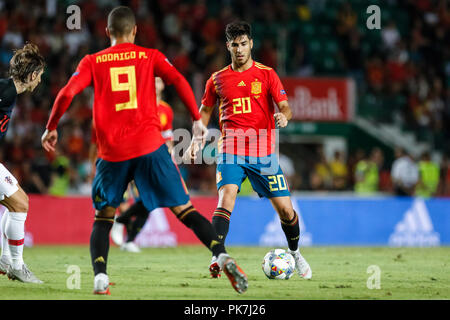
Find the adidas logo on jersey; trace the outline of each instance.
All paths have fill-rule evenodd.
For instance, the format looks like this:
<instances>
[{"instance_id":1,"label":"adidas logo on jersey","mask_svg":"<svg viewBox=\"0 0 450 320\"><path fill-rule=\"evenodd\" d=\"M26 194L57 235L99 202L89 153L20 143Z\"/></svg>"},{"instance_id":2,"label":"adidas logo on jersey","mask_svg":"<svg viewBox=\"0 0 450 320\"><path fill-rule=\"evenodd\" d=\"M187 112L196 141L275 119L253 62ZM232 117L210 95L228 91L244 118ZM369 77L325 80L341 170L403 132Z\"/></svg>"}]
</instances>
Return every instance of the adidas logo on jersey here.
<instances>
[{"instance_id":1,"label":"adidas logo on jersey","mask_svg":"<svg viewBox=\"0 0 450 320\"><path fill-rule=\"evenodd\" d=\"M237 86L239 87L244 86L246 86L245 82L242 80Z\"/></svg>"},{"instance_id":2,"label":"adidas logo on jersey","mask_svg":"<svg viewBox=\"0 0 450 320\"><path fill-rule=\"evenodd\" d=\"M415 199L410 209L408 209L404 215L402 220L396 224L394 232L389 236L389 245L394 247L407 246L411 247L412 246L422 247L431 246L438 246L440 243L440 237L439 233L435 232L433 226L431 219L424 200L422 199Z\"/></svg>"}]
</instances>

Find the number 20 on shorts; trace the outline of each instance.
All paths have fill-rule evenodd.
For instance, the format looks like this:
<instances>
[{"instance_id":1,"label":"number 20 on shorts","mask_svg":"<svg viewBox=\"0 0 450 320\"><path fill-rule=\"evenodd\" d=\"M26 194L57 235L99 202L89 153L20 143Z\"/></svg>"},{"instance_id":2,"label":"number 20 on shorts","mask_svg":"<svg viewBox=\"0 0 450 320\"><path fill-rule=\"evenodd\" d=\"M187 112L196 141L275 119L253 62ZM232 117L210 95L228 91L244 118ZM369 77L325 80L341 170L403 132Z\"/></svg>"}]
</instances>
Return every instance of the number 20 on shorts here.
<instances>
[{"instance_id":1,"label":"number 20 on shorts","mask_svg":"<svg viewBox=\"0 0 450 320\"><path fill-rule=\"evenodd\" d=\"M122 67L114 67L110 68L111 88L113 92L118 91L129 91L129 102L119 103L115 104L116 111L120 111L130 109L137 109L137 90L136 79L135 66L126 66ZM127 82L119 82L119 75L127 75Z\"/></svg>"},{"instance_id":2,"label":"number 20 on shorts","mask_svg":"<svg viewBox=\"0 0 450 320\"><path fill-rule=\"evenodd\" d=\"M268 176L269 182L269 187L271 192L274 191L279 191L286 190L287 188L287 184L285 178L283 174L278 174L280 175L276 175Z\"/></svg>"}]
</instances>

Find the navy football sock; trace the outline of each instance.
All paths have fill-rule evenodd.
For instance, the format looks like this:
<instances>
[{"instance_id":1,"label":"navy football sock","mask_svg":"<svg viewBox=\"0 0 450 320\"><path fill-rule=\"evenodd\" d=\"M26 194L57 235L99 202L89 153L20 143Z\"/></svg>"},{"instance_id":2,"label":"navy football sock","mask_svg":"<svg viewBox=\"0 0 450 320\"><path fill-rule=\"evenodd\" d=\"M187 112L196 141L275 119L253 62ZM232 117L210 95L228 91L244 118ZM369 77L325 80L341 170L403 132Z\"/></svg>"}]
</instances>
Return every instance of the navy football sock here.
<instances>
[{"instance_id":1,"label":"navy football sock","mask_svg":"<svg viewBox=\"0 0 450 320\"><path fill-rule=\"evenodd\" d=\"M293 251L297 250L298 248L298 244L300 236L300 231L298 217L297 213L294 210L294 217L290 220L286 220L280 219L281 221L281 226L283 231L284 231L288 244L289 249Z\"/></svg>"},{"instance_id":2,"label":"navy football sock","mask_svg":"<svg viewBox=\"0 0 450 320\"><path fill-rule=\"evenodd\" d=\"M130 224L130 228L127 228L128 237L127 238L127 242L131 242L135 240L136 237L139 233L145 224L148 218L150 213L149 212L142 203L143 202L137 202L134 211L134 213L136 217Z\"/></svg>"},{"instance_id":3,"label":"navy football sock","mask_svg":"<svg viewBox=\"0 0 450 320\"><path fill-rule=\"evenodd\" d=\"M228 233L229 229L230 220L231 212L223 208L219 207L214 211L214 213L212 219L212 224L218 236L219 240L223 243L225 243L226 237Z\"/></svg>"},{"instance_id":4,"label":"navy football sock","mask_svg":"<svg viewBox=\"0 0 450 320\"><path fill-rule=\"evenodd\" d=\"M114 222L114 218L104 218L96 217L94 222L90 240L90 249L92 264L94 271L95 276L99 273L106 273L107 260L109 249L109 234L111 229Z\"/></svg>"},{"instance_id":5,"label":"navy football sock","mask_svg":"<svg viewBox=\"0 0 450 320\"><path fill-rule=\"evenodd\" d=\"M216 233L213 227L209 221L203 216L192 206L178 213L177 218L189 228L192 229L200 241L212 252L214 256L218 256L221 253L226 253L224 245L218 238Z\"/></svg>"},{"instance_id":6,"label":"navy football sock","mask_svg":"<svg viewBox=\"0 0 450 320\"><path fill-rule=\"evenodd\" d=\"M141 212L145 208L142 202L143 201L139 201L137 202L136 202L127 209L127 210L120 214L120 216L116 218L116 221L125 225L127 225L131 222L131 218L135 216Z\"/></svg>"}]
</instances>

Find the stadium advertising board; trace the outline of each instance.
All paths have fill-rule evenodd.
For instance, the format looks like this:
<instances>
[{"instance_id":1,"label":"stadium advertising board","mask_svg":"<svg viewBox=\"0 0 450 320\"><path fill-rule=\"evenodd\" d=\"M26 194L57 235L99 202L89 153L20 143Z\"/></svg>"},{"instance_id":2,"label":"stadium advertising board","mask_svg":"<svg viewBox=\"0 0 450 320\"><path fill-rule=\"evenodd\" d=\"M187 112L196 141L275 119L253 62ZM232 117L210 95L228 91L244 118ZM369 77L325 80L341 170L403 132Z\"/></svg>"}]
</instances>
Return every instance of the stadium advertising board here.
<instances>
[{"instance_id":1,"label":"stadium advertising board","mask_svg":"<svg viewBox=\"0 0 450 320\"><path fill-rule=\"evenodd\" d=\"M355 85L353 79L341 78L292 78L288 77L281 79L287 93L289 99L289 103L293 113L293 120L304 121L319 121L348 122L353 120L355 111Z\"/></svg>"},{"instance_id":2,"label":"stadium advertising board","mask_svg":"<svg viewBox=\"0 0 450 320\"><path fill-rule=\"evenodd\" d=\"M301 246L329 245L394 246L430 247L431 246L450 245L450 199L418 199L389 197L385 198L358 198L354 197L344 198L321 197L301 198L293 198L294 209L300 214ZM31 195L29 219L26 224L26 245L51 244L88 244L95 213L89 198L59 198L44 196ZM227 239L227 245L262 246L273 247L286 246L286 241L280 225L279 219L268 200L249 197L240 197L232 214L230 229ZM167 247L188 244L201 244L193 232L185 227L168 209L153 212L136 241L142 247ZM192 202L204 216L210 219L217 204L217 197L193 197Z\"/></svg>"}]
</instances>

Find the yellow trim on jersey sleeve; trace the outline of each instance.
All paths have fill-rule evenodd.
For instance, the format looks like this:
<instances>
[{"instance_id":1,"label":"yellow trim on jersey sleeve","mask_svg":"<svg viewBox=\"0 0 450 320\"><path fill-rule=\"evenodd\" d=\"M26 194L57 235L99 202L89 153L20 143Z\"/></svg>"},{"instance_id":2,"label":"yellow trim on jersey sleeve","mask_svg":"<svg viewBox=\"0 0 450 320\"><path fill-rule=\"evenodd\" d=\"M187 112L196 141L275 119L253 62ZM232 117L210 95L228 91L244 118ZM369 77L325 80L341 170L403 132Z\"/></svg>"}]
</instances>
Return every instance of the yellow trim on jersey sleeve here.
<instances>
[{"instance_id":1,"label":"yellow trim on jersey sleeve","mask_svg":"<svg viewBox=\"0 0 450 320\"><path fill-rule=\"evenodd\" d=\"M257 62L255 62L255 66L260 69L267 70L272 70L272 68L264 65Z\"/></svg>"}]
</instances>

